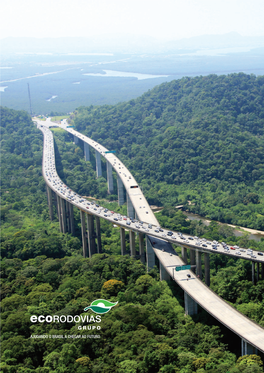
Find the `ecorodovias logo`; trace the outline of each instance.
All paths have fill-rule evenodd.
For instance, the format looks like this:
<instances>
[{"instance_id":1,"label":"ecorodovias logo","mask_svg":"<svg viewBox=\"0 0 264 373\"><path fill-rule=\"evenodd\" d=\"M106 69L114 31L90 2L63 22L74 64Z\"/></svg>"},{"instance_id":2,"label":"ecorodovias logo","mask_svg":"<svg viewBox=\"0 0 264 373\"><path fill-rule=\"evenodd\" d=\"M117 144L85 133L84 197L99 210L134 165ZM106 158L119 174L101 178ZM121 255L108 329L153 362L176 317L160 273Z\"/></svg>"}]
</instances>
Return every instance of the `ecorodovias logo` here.
<instances>
[{"instance_id":1,"label":"ecorodovias logo","mask_svg":"<svg viewBox=\"0 0 264 373\"><path fill-rule=\"evenodd\" d=\"M103 299L98 299L94 301L93 301L90 306L87 307L83 310L86 311L90 309L94 312L99 314L103 314L108 312L114 306L119 302L113 303Z\"/></svg>"}]
</instances>

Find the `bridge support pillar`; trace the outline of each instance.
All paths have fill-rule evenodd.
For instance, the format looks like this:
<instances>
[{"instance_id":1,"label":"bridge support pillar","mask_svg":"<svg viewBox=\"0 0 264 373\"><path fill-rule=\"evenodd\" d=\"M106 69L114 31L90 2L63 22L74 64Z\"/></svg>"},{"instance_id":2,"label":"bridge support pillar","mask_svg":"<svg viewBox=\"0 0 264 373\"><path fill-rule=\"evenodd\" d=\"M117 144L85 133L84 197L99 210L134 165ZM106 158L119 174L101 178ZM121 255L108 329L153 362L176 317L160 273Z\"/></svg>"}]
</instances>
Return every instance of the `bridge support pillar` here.
<instances>
[{"instance_id":1,"label":"bridge support pillar","mask_svg":"<svg viewBox=\"0 0 264 373\"><path fill-rule=\"evenodd\" d=\"M90 161L90 148L88 143L84 142L84 153L85 161Z\"/></svg>"},{"instance_id":2,"label":"bridge support pillar","mask_svg":"<svg viewBox=\"0 0 264 373\"><path fill-rule=\"evenodd\" d=\"M255 263L256 262L252 261L252 282L254 286L255 284Z\"/></svg>"},{"instance_id":3,"label":"bridge support pillar","mask_svg":"<svg viewBox=\"0 0 264 373\"><path fill-rule=\"evenodd\" d=\"M202 279L202 275L201 260L201 254L202 254L201 252L197 250L196 253L196 276L200 278L201 279Z\"/></svg>"},{"instance_id":4,"label":"bridge support pillar","mask_svg":"<svg viewBox=\"0 0 264 373\"><path fill-rule=\"evenodd\" d=\"M259 279L259 262L257 262L257 275L256 273L257 276L256 280L258 283Z\"/></svg>"},{"instance_id":5,"label":"bridge support pillar","mask_svg":"<svg viewBox=\"0 0 264 373\"><path fill-rule=\"evenodd\" d=\"M135 232L130 230L129 232L130 246L130 256L134 258L136 257L135 241Z\"/></svg>"},{"instance_id":6,"label":"bridge support pillar","mask_svg":"<svg viewBox=\"0 0 264 373\"><path fill-rule=\"evenodd\" d=\"M185 312L186 315L194 315L198 313L198 309L197 304L186 292L184 292L184 296Z\"/></svg>"},{"instance_id":7,"label":"bridge support pillar","mask_svg":"<svg viewBox=\"0 0 264 373\"><path fill-rule=\"evenodd\" d=\"M152 269L155 265L155 254L150 241L149 240L147 236L146 237L146 254L147 268L147 272Z\"/></svg>"},{"instance_id":8,"label":"bridge support pillar","mask_svg":"<svg viewBox=\"0 0 264 373\"><path fill-rule=\"evenodd\" d=\"M101 235L100 226L100 219L97 215L95 218L96 224L96 228L97 244L97 253L102 253Z\"/></svg>"},{"instance_id":9,"label":"bridge support pillar","mask_svg":"<svg viewBox=\"0 0 264 373\"><path fill-rule=\"evenodd\" d=\"M125 234L125 230L124 228L120 228L120 233L121 249L121 255L126 255L126 247Z\"/></svg>"},{"instance_id":10,"label":"bridge support pillar","mask_svg":"<svg viewBox=\"0 0 264 373\"><path fill-rule=\"evenodd\" d=\"M139 250L140 260L144 265L145 263L145 259L144 244L144 235L143 233L139 233Z\"/></svg>"},{"instance_id":11,"label":"bridge support pillar","mask_svg":"<svg viewBox=\"0 0 264 373\"><path fill-rule=\"evenodd\" d=\"M113 185L113 181L112 168L111 164L107 161L107 174L108 190L108 194L112 194L114 190Z\"/></svg>"},{"instance_id":12,"label":"bridge support pillar","mask_svg":"<svg viewBox=\"0 0 264 373\"><path fill-rule=\"evenodd\" d=\"M53 211L52 195L52 191L51 188L47 185L46 184L47 194L48 201L49 213L50 219L52 222L54 218Z\"/></svg>"},{"instance_id":13,"label":"bridge support pillar","mask_svg":"<svg viewBox=\"0 0 264 373\"><path fill-rule=\"evenodd\" d=\"M124 189L123 184L121 179L117 174L117 181L118 197L118 205L120 206L124 204Z\"/></svg>"},{"instance_id":14,"label":"bridge support pillar","mask_svg":"<svg viewBox=\"0 0 264 373\"><path fill-rule=\"evenodd\" d=\"M209 253L204 253L204 257L205 273L205 283L209 288L210 284L210 258Z\"/></svg>"},{"instance_id":15,"label":"bridge support pillar","mask_svg":"<svg viewBox=\"0 0 264 373\"><path fill-rule=\"evenodd\" d=\"M65 203L66 219L66 231L71 233L70 217L69 208L70 203L66 200Z\"/></svg>"},{"instance_id":16,"label":"bridge support pillar","mask_svg":"<svg viewBox=\"0 0 264 373\"><path fill-rule=\"evenodd\" d=\"M78 137L74 135L74 142L76 146L79 142L79 138Z\"/></svg>"},{"instance_id":17,"label":"bridge support pillar","mask_svg":"<svg viewBox=\"0 0 264 373\"><path fill-rule=\"evenodd\" d=\"M96 156L96 169L97 177L101 177L102 176L102 172L101 157L100 153L96 150L95 152Z\"/></svg>"},{"instance_id":18,"label":"bridge support pillar","mask_svg":"<svg viewBox=\"0 0 264 373\"><path fill-rule=\"evenodd\" d=\"M186 265L187 263L187 248L186 248L182 246L181 249L182 260L183 260Z\"/></svg>"},{"instance_id":19,"label":"bridge support pillar","mask_svg":"<svg viewBox=\"0 0 264 373\"><path fill-rule=\"evenodd\" d=\"M170 275L168 273L165 269L162 263L159 260L160 274L160 281L170 281L171 279Z\"/></svg>"},{"instance_id":20,"label":"bridge support pillar","mask_svg":"<svg viewBox=\"0 0 264 373\"><path fill-rule=\"evenodd\" d=\"M73 206L70 202L69 204L69 212L70 226L70 230L69 228L70 233L74 235L75 233L74 217L73 208Z\"/></svg>"},{"instance_id":21,"label":"bridge support pillar","mask_svg":"<svg viewBox=\"0 0 264 373\"><path fill-rule=\"evenodd\" d=\"M261 276L263 281L264 279L264 264L263 262L261 268L262 268L261 271Z\"/></svg>"},{"instance_id":22,"label":"bridge support pillar","mask_svg":"<svg viewBox=\"0 0 264 373\"><path fill-rule=\"evenodd\" d=\"M243 339L241 339L241 356L255 354L257 355L258 354L258 350L253 346L248 343L248 342Z\"/></svg>"},{"instance_id":23,"label":"bridge support pillar","mask_svg":"<svg viewBox=\"0 0 264 373\"><path fill-rule=\"evenodd\" d=\"M97 253L96 252L95 241L94 222L94 218L93 215L87 214L86 213L87 217L87 227L88 237L88 241L89 257L91 258L93 254Z\"/></svg>"},{"instance_id":24,"label":"bridge support pillar","mask_svg":"<svg viewBox=\"0 0 264 373\"><path fill-rule=\"evenodd\" d=\"M61 205L60 200L61 198L57 195L56 194L57 204L57 212L60 228L60 232L63 232L62 224L61 209Z\"/></svg>"},{"instance_id":25,"label":"bridge support pillar","mask_svg":"<svg viewBox=\"0 0 264 373\"><path fill-rule=\"evenodd\" d=\"M65 233L67 232L66 214L65 202L66 201L62 198L60 198L60 206L61 212L62 228L62 232Z\"/></svg>"},{"instance_id":26,"label":"bridge support pillar","mask_svg":"<svg viewBox=\"0 0 264 373\"><path fill-rule=\"evenodd\" d=\"M84 258L88 257L88 250L87 239L86 232L85 215L86 215L84 211L80 210L81 226L82 243L83 251L83 256Z\"/></svg>"},{"instance_id":27,"label":"bridge support pillar","mask_svg":"<svg viewBox=\"0 0 264 373\"><path fill-rule=\"evenodd\" d=\"M128 194L127 195L127 215L129 218L133 218L135 217L135 213L133 205Z\"/></svg>"},{"instance_id":28,"label":"bridge support pillar","mask_svg":"<svg viewBox=\"0 0 264 373\"><path fill-rule=\"evenodd\" d=\"M195 266L195 250L191 249L190 250L190 264L191 266ZM194 271L194 267L192 267L193 272Z\"/></svg>"}]
</instances>

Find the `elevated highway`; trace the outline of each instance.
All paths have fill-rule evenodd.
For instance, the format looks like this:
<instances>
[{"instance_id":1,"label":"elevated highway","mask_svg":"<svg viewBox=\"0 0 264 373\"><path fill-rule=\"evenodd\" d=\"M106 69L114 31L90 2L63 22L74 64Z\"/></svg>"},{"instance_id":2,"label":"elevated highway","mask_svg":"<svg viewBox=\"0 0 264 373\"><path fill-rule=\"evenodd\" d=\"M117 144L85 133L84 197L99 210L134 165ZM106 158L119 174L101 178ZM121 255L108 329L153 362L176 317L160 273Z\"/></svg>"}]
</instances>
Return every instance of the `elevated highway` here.
<instances>
[{"instance_id":1,"label":"elevated highway","mask_svg":"<svg viewBox=\"0 0 264 373\"><path fill-rule=\"evenodd\" d=\"M80 209L82 215L87 213L91 216L103 218L118 226L122 229L127 229L133 233L138 232L140 238L144 233L146 237L146 253L148 265L153 265L153 252L157 256L161 269L161 278L167 279L172 278L184 290L185 298L185 308L187 313L192 314L197 313L197 303L228 328L241 337L242 343L242 354L251 353L256 349L264 352L264 329L240 313L213 292L190 270L175 271L176 266L185 264L172 247L170 243L174 243L184 249L188 248L197 254L202 252L206 253L211 252L242 258L263 264L264 258L256 252L249 254L242 249L226 250L222 244L208 241L204 244L197 238L180 234L161 228L136 181L120 160L112 153L108 153L108 149L89 138L68 127L65 121L61 127L90 146L98 153L103 156L115 171L125 187L128 198L128 211L133 214L132 208L136 211L137 219L130 219L130 215L125 216L109 211L98 205L93 204L72 191L60 180L56 172L53 141L53 136L48 127L55 125L51 122L36 121L38 128L44 133L43 167L43 176L49 188L54 191L59 198L72 206L73 205ZM135 252L131 246L131 255L135 257ZM97 170L101 167L97 165Z\"/></svg>"}]
</instances>

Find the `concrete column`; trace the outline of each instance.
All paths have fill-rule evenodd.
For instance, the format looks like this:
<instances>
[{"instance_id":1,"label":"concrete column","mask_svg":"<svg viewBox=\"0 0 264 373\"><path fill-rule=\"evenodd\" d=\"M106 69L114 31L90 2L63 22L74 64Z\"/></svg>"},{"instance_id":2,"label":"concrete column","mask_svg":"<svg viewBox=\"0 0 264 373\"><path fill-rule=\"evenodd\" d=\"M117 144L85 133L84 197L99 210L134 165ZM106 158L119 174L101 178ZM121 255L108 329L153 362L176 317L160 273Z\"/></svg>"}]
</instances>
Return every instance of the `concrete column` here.
<instances>
[{"instance_id":1,"label":"concrete column","mask_svg":"<svg viewBox=\"0 0 264 373\"><path fill-rule=\"evenodd\" d=\"M124 190L123 183L120 177L117 174L117 181L118 197L118 204L119 206L123 205L125 201L124 198Z\"/></svg>"},{"instance_id":2,"label":"concrete column","mask_svg":"<svg viewBox=\"0 0 264 373\"><path fill-rule=\"evenodd\" d=\"M113 181L112 168L111 164L107 161L107 176L108 190L108 194L112 194L114 190L113 185Z\"/></svg>"},{"instance_id":3,"label":"concrete column","mask_svg":"<svg viewBox=\"0 0 264 373\"><path fill-rule=\"evenodd\" d=\"M140 259L143 264L145 264L145 259L144 244L144 235L143 233L139 233L139 251Z\"/></svg>"},{"instance_id":4,"label":"concrete column","mask_svg":"<svg viewBox=\"0 0 264 373\"><path fill-rule=\"evenodd\" d=\"M80 209L81 225L82 242L83 252L83 257L88 257L88 249L87 240L86 231L85 216L85 212L81 210Z\"/></svg>"},{"instance_id":5,"label":"concrete column","mask_svg":"<svg viewBox=\"0 0 264 373\"><path fill-rule=\"evenodd\" d=\"M146 235L146 254L147 268L147 272L152 269L155 265L155 253L152 247L151 243Z\"/></svg>"},{"instance_id":6,"label":"concrete column","mask_svg":"<svg viewBox=\"0 0 264 373\"><path fill-rule=\"evenodd\" d=\"M74 135L74 142L76 146L79 142L79 138Z\"/></svg>"},{"instance_id":7,"label":"concrete column","mask_svg":"<svg viewBox=\"0 0 264 373\"><path fill-rule=\"evenodd\" d=\"M135 232L131 230L129 231L130 247L130 256L134 258L136 257L135 241Z\"/></svg>"},{"instance_id":8,"label":"concrete column","mask_svg":"<svg viewBox=\"0 0 264 373\"><path fill-rule=\"evenodd\" d=\"M97 215L95 218L96 224L96 228L97 244L97 253L102 253L101 235L100 226L100 219Z\"/></svg>"},{"instance_id":9,"label":"concrete column","mask_svg":"<svg viewBox=\"0 0 264 373\"><path fill-rule=\"evenodd\" d=\"M254 286L255 284L255 263L256 262L252 261L252 282Z\"/></svg>"},{"instance_id":10,"label":"concrete column","mask_svg":"<svg viewBox=\"0 0 264 373\"><path fill-rule=\"evenodd\" d=\"M70 231L73 236L75 233L74 217L73 208L73 206L70 202L69 205L69 210L70 226Z\"/></svg>"},{"instance_id":11,"label":"concrete column","mask_svg":"<svg viewBox=\"0 0 264 373\"><path fill-rule=\"evenodd\" d=\"M66 230L67 232L71 232L70 230L71 228L70 223L70 219L69 206L70 204L66 199L65 203L66 219Z\"/></svg>"},{"instance_id":12,"label":"concrete column","mask_svg":"<svg viewBox=\"0 0 264 373\"><path fill-rule=\"evenodd\" d=\"M121 255L126 255L126 249L125 234L125 230L124 228L120 228L120 233L121 249Z\"/></svg>"},{"instance_id":13,"label":"concrete column","mask_svg":"<svg viewBox=\"0 0 264 373\"><path fill-rule=\"evenodd\" d=\"M128 194L127 195L127 215L129 218L133 218L135 217L135 213L133 205Z\"/></svg>"},{"instance_id":14,"label":"concrete column","mask_svg":"<svg viewBox=\"0 0 264 373\"><path fill-rule=\"evenodd\" d=\"M60 198L61 199L58 195L56 195L57 201L57 212L60 228L60 232L63 232L62 223L61 208Z\"/></svg>"},{"instance_id":15,"label":"concrete column","mask_svg":"<svg viewBox=\"0 0 264 373\"><path fill-rule=\"evenodd\" d=\"M161 262L159 262L160 272L160 281L170 281L171 279L170 275L168 273L164 267Z\"/></svg>"},{"instance_id":16,"label":"concrete column","mask_svg":"<svg viewBox=\"0 0 264 373\"><path fill-rule=\"evenodd\" d=\"M97 253L96 252L95 241L94 223L94 220L93 215L87 214L86 213L87 219L87 229L88 243L89 257L91 258L93 254Z\"/></svg>"},{"instance_id":17,"label":"concrete column","mask_svg":"<svg viewBox=\"0 0 264 373\"><path fill-rule=\"evenodd\" d=\"M202 279L202 275L201 260L201 255L202 253L200 251L196 250L196 272L197 278L198 276L201 280Z\"/></svg>"},{"instance_id":18,"label":"concrete column","mask_svg":"<svg viewBox=\"0 0 264 373\"><path fill-rule=\"evenodd\" d=\"M248 342L243 339L241 339L241 356L248 355L256 354L256 355L258 354L258 350L253 346L248 343Z\"/></svg>"},{"instance_id":19,"label":"concrete column","mask_svg":"<svg viewBox=\"0 0 264 373\"><path fill-rule=\"evenodd\" d=\"M186 292L184 292L184 296L185 312L186 315L194 315L198 313L198 309L197 304Z\"/></svg>"},{"instance_id":20,"label":"concrete column","mask_svg":"<svg viewBox=\"0 0 264 373\"><path fill-rule=\"evenodd\" d=\"M190 250L190 262L191 266L195 266L195 250L191 249ZM195 272L195 268L193 267L191 267L192 271Z\"/></svg>"},{"instance_id":21,"label":"concrete column","mask_svg":"<svg viewBox=\"0 0 264 373\"><path fill-rule=\"evenodd\" d=\"M210 258L209 253L204 253L204 257L205 273L205 283L209 288L210 284Z\"/></svg>"},{"instance_id":22,"label":"concrete column","mask_svg":"<svg viewBox=\"0 0 264 373\"><path fill-rule=\"evenodd\" d=\"M90 148L88 143L84 142L84 155L85 161L90 161Z\"/></svg>"},{"instance_id":23,"label":"concrete column","mask_svg":"<svg viewBox=\"0 0 264 373\"><path fill-rule=\"evenodd\" d=\"M95 152L96 158L96 169L97 177L101 177L102 176L102 172L101 157L100 153L96 150Z\"/></svg>"},{"instance_id":24,"label":"concrete column","mask_svg":"<svg viewBox=\"0 0 264 373\"><path fill-rule=\"evenodd\" d=\"M261 276L263 281L264 279L264 264L263 262L261 268L262 268L261 271Z\"/></svg>"},{"instance_id":25,"label":"concrete column","mask_svg":"<svg viewBox=\"0 0 264 373\"><path fill-rule=\"evenodd\" d=\"M187 248L183 247L181 247L181 251L182 259L183 260L186 265L187 263Z\"/></svg>"},{"instance_id":26,"label":"concrete column","mask_svg":"<svg viewBox=\"0 0 264 373\"><path fill-rule=\"evenodd\" d=\"M67 232L67 228L66 215L65 200L62 198L60 198L61 215L62 219L62 232L65 233Z\"/></svg>"},{"instance_id":27,"label":"concrete column","mask_svg":"<svg viewBox=\"0 0 264 373\"><path fill-rule=\"evenodd\" d=\"M256 280L258 283L259 279L259 262L257 262L257 278Z\"/></svg>"},{"instance_id":28,"label":"concrete column","mask_svg":"<svg viewBox=\"0 0 264 373\"><path fill-rule=\"evenodd\" d=\"M49 212L50 219L52 222L54 218L53 211L52 195L52 191L48 185L46 185L47 193L48 202Z\"/></svg>"}]
</instances>

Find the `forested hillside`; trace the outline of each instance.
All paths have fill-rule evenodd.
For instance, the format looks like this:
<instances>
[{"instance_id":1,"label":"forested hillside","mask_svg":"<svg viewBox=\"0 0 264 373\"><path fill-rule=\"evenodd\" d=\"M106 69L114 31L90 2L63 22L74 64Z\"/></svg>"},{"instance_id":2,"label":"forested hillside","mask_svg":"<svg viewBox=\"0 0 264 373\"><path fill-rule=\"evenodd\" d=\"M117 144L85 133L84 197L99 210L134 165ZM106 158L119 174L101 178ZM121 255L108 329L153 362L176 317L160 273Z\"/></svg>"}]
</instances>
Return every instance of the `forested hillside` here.
<instances>
[{"instance_id":1,"label":"forested hillside","mask_svg":"<svg viewBox=\"0 0 264 373\"><path fill-rule=\"evenodd\" d=\"M101 221L103 253L87 260L81 257L79 210L75 210L76 237L60 233L57 219L50 223L44 182L41 171L43 141L41 132L35 128L29 116L24 112L1 108L1 153L2 182L1 213L1 296L2 300L1 327L2 354L1 373L68 373L77 372L106 373L110 372L151 373L197 372L222 373L254 373L263 372L262 360L254 355L239 358L239 341L206 313L201 311L194 319L184 316L183 295L179 288L159 281L157 268L147 275L145 268L140 262L128 257L117 256L120 252L119 231L105 221ZM96 138L111 149L117 149L125 163L144 187L144 193L158 203L169 205L156 216L162 225L188 233L263 250L263 242L250 242L247 237L238 238L233 236L232 230L212 222L208 228L201 223L187 221L182 213L169 206L182 198L190 198L191 193L198 198L203 197L200 202L201 209L217 195L228 198L245 193L241 203L247 214L247 222L254 225L264 211L257 212L263 202L263 173L258 180L237 181L232 184L221 178L178 183L166 181L160 170L160 180L154 188L154 174L147 180L148 171L141 150L150 151L149 145L154 139L149 136L137 144L137 139L130 144L131 133L121 135L124 143L117 147L118 139L111 126L112 120L108 122L109 134L105 139L98 137L108 110L116 111L117 126L124 128L118 118L122 107L132 107L130 102L115 107L81 108L76 115L77 126L91 118L91 125L81 131L91 131L91 136ZM211 254L211 288L252 319L264 327L264 280L259 281L256 286L252 285L250 262ZM105 176L96 180L93 155L92 164L84 161L82 149L74 144L66 132L54 129L57 171L65 183L81 194L109 199L99 202L114 210L125 211L125 207L119 208L112 195L108 197ZM32 324L29 319L33 315L85 315L83 309L96 299L103 298L119 304L102 317L100 339L66 339L63 335L88 335L89 331L76 329L81 324L57 323ZM160 149L162 141L169 138L165 128L153 128L158 134L152 156L156 157L159 168L159 157L166 163L166 157ZM246 131L259 147L263 146L263 134ZM57 335L56 339L35 339L33 335ZM188 130L188 124L179 126L179 134ZM170 150L174 157L179 147L171 146ZM147 100L155 93L149 92L143 98ZM235 141L234 131L230 129L229 136ZM140 103L141 98L134 101L134 108ZM235 204L236 210L240 212L240 204ZM123 123L126 129L129 115ZM127 250L129 250L129 241L127 236ZM163 113L154 122L162 119ZM215 139L211 133L211 143ZM171 84L183 84L179 81ZM181 142L187 141L187 136Z\"/></svg>"},{"instance_id":2,"label":"forested hillside","mask_svg":"<svg viewBox=\"0 0 264 373\"><path fill-rule=\"evenodd\" d=\"M140 183L149 202L158 205L186 204L189 199L193 204L189 210L219 221L264 230L264 222L264 77L240 73L223 76L210 75L205 77L185 78L158 86L137 99L113 106L89 107L79 107L72 117L77 129L113 150L117 150L118 155L132 172Z\"/></svg>"}]
</instances>

